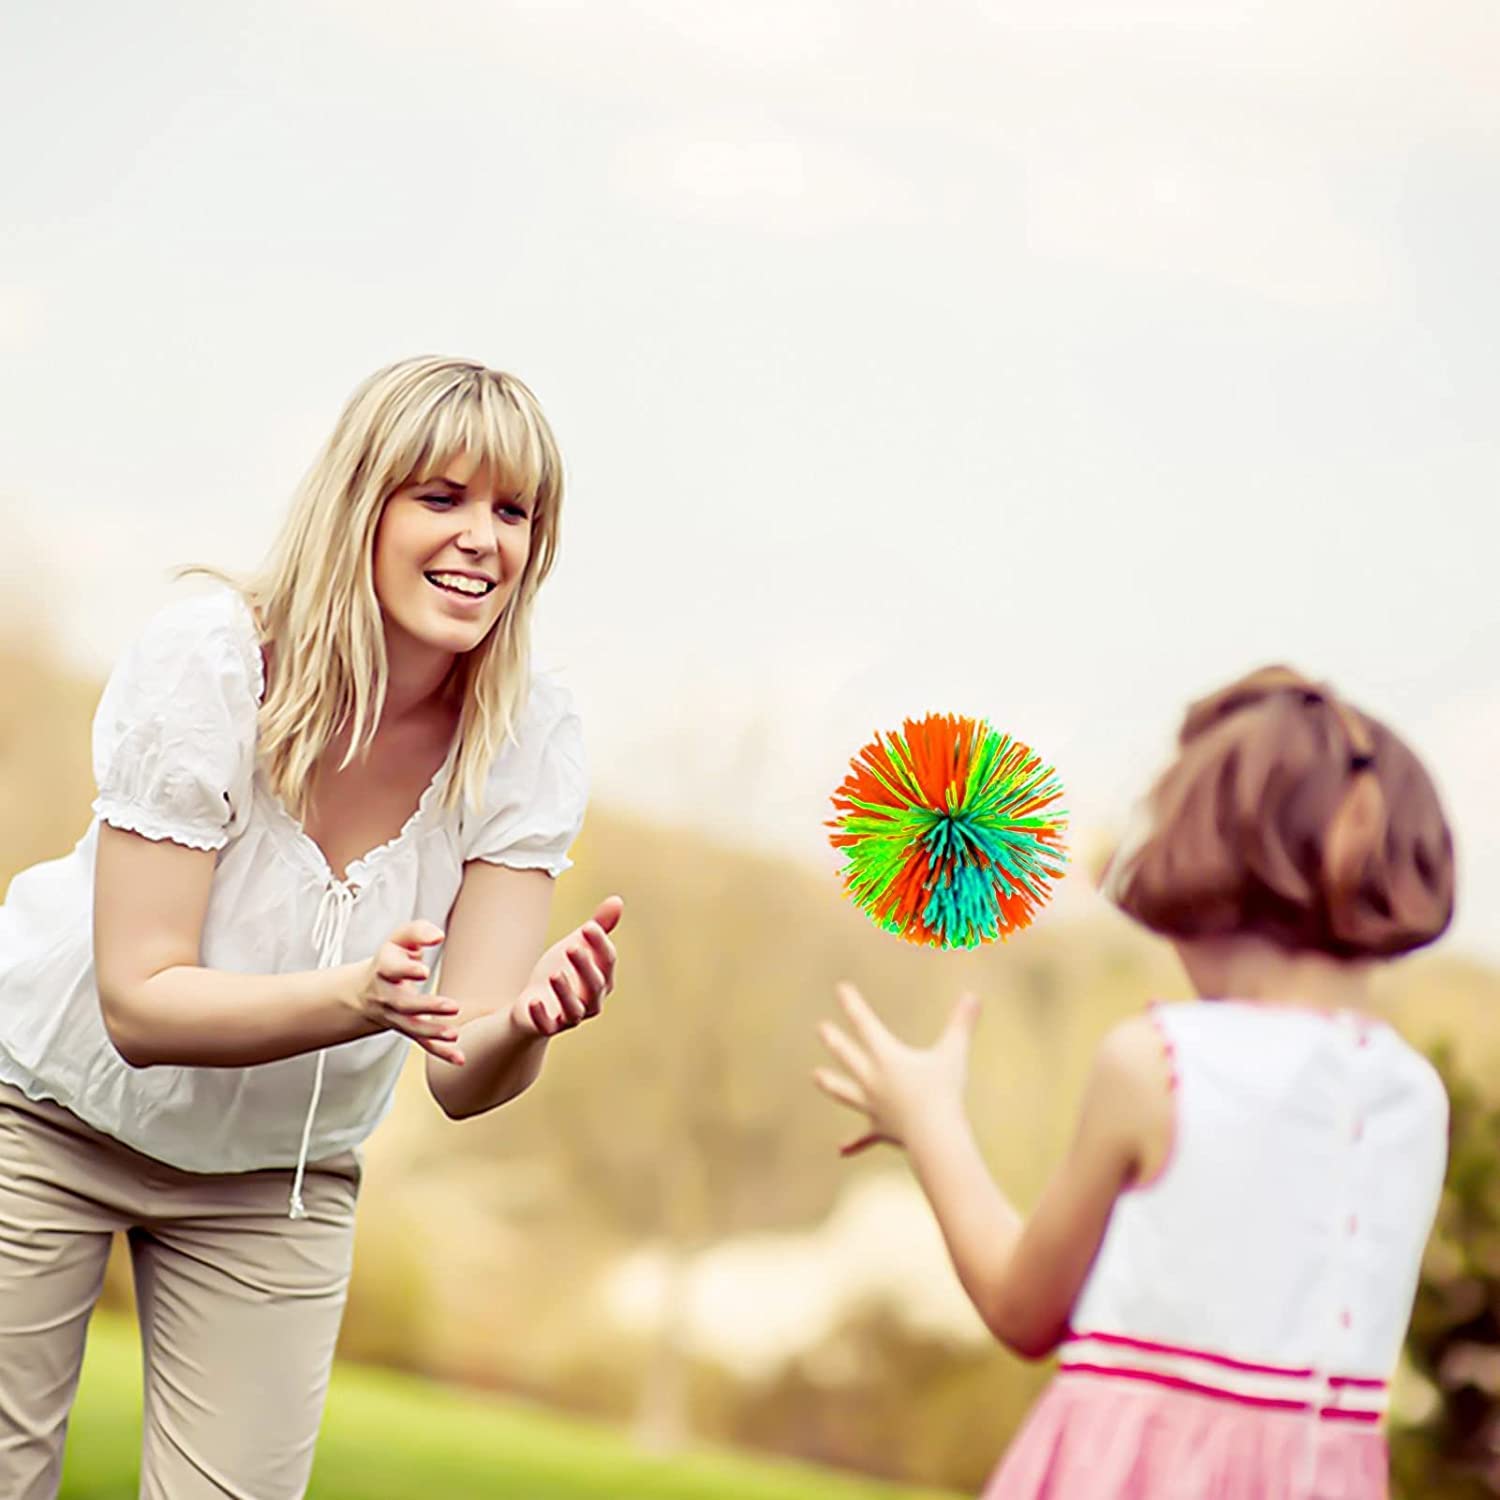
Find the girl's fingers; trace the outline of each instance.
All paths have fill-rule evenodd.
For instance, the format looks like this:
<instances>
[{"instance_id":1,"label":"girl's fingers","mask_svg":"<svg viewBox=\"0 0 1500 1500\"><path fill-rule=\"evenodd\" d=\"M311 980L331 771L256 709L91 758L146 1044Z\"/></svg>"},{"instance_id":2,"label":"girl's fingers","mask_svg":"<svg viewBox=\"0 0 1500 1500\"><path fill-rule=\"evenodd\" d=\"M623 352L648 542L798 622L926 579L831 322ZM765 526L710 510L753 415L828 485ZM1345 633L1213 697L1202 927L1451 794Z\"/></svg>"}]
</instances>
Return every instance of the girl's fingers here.
<instances>
[{"instance_id":1,"label":"girl's fingers","mask_svg":"<svg viewBox=\"0 0 1500 1500\"><path fill-rule=\"evenodd\" d=\"M874 1052L882 1045L890 1040L890 1034L854 986L845 981L835 986L836 997L840 1006L859 1040L869 1052Z\"/></svg>"},{"instance_id":2,"label":"girl's fingers","mask_svg":"<svg viewBox=\"0 0 1500 1500\"><path fill-rule=\"evenodd\" d=\"M535 999L528 1005L528 1014L537 1033L542 1036L550 1036L554 1034L557 1028L544 1001L540 999Z\"/></svg>"},{"instance_id":3,"label":"girl's fingers","mask_svg":"<svg viewBox=\"0 0 1500 1500\"><path fill-rule=\"evenodd\" d=\"M421 1046L432 1056L452 1065L461 1067L465 1065L466 1060L462 1051L456 1044L430 1039L418 1039Z\"/></svg>"},{"instance_id":4,"label":"girl's fingers","mask_svg":"<svg viewBox=\"0 0 1500 1500\"><path fill-rule=\"evenodd\" d=\"M981 1007L978 997L972 992L964 992L959 998L945 1026L940 1044L966 1051L972 1040L977 1024Z\"/></svg>"},{"instance_id":5,"label":"girl's fingers","mask_svg":"<svg viewBox=\"0 0 1500 1500\"><path fill-rule=\"evenodd\" d=\"M837 1027L829 1022L821 1022L818 1028L819 1035L824 1044L849 1075L863 1088L868 1088L870 1077L870 1065L866 1054Z\"/></svg>"},{"instance_id":6,"label":"girl's fingers","mask_svg":"<svg viewBox=\"0 0 1500 1500\"><path fill-rule=\"evenodd\" d=\"M814 1070L813 1079L817 1087L836 1101L858 1111L868 1112L864 1094L853 1082L831 1069L820 1067Z\"/></svg>"}]
</instances>

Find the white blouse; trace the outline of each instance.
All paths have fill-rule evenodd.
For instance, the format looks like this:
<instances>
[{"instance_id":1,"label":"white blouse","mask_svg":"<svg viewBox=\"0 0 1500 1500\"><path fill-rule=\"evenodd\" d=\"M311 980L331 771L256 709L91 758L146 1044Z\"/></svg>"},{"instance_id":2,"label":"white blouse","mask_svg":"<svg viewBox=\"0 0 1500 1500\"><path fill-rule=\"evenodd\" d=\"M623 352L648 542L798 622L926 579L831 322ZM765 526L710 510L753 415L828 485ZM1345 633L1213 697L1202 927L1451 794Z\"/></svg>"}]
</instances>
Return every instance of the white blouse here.
<instances>
[{"instance_id":1,"label":"white blouse","mask_svg":"<svg viewBox=\"0 0 1500 1500\"><path fill-rule=\"evenodd\" d=\"M17 874L0 909L0 1078L34 1098L55 1100L98 1130L155 1159L195 1173L295 1167L291 1211L299 1215L302 1167L361 1144L388 1111L410 1041L390 1031L309 1054L244 1068L128 1066L105 1033L94 976L92 941L93 877L99 822L218 853L201 939L203 965L247 974L302 971L369 957L399 924L421 917L445 927L468 859L560 874L582 819L586 793L581 726L565 688L537 675L510 741L490 769L482 811L443 806L451 754L397 836L349 865L341 881L256 767L256 719L265 681L251 612L237 593L223 589L175 602L159 613L115 668L94 721L95 819L72 853Z\"/></svg>"}]
</instances>

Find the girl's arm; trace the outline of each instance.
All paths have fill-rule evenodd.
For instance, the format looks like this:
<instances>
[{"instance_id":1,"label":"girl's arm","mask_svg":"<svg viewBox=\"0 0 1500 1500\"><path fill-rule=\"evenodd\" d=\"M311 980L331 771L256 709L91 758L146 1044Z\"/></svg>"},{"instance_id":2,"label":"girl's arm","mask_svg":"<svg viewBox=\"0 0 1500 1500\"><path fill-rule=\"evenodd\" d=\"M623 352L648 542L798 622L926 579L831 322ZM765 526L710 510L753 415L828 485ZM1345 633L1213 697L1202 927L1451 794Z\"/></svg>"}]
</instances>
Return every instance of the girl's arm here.
<instances>
[{"instance_id":1,"label":"girl's arm","mask_svg":"<svg viewBox=\"0 0 1500 1500\"><path fill-rule=\"evenodd\" d=\"M1171 1113L1167 1063L1148 1019L1128 1020L1109 1034L1095 1059L1074 1141L1029 1220L1023 1218L989 1176L964 1114L963 1095L969 1048L979 1003L966 995L935 1047L923 1051L906 1046L889 1033L855 990L845 985L839 995L854 1037L825 1024L823 1038L846 1072L820 1069L814 1077L827 1094L870 1117L870 1130L844 1149L847 1154L882 1140L905 1146L920 1184L932 1205L961 1282L984 1321L1001 1341L1025 1357L1040 1357L1058 1344L1103 1236L1116 1198L1130 1183L1153 1172L1164 1158L1170 1141Z\"/></svg>"},{"instance_id":2,"label":"girl's arm","mask_svg":"<svg viewBox=\"0 0 1500 1500\"><path fill-rule=\"evenodd\" d=\"M432 1096L452 1119L477 1115L513 1099L538 1076L550 1037L596 1015L613 985L616 956L609 934L618 922L624 906L617 896L602 902L593 917L542 953L552 902L554 880L546 871L470 861L450 919L441 972L443 991L457 1002L462 1068L429 1056L426 1075Z\"/></svg>"},{"instance_id":3,"label":"girl's arm","mask_svg":"<svg viewBox=\"0 0 1500 1500\"><path fill-rule=\"evenodd\" d=\"M94 903L94 954L97 986L107 1033L124 1060L133 1066L175 1065L243 1067L285 1058L391 1029L401 1031L429 1050L452 1056L455 1003L416 989L427 973L419 951L442 937L430 924L407 924L369 961L320 970L268 975L226 972L201 966L201 936L215 865L215 854L100 824L96 863Z\"/></svg>"}]
</instances>

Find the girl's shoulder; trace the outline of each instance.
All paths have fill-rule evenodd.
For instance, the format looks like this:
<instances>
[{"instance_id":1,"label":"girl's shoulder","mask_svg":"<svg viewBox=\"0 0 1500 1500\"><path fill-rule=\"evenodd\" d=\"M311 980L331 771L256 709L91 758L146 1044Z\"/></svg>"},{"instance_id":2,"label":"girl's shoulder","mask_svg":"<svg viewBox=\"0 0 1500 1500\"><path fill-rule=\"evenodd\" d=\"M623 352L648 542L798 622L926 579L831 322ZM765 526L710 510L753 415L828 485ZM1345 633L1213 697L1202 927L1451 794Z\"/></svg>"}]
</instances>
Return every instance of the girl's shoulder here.
<instances>
[{"instance_id":1,"label":"girl's shoulder","mask_svg":"<svg viewBox=\"0 0 1500 1500\"><path fill-rule=\"evenodd\" d=\"M1250 1072L1262 1071L1282 1061L1295 1070L1317 1055L1334 1067L1352 1066L1373 1086L1378 1075L1382 1094L1394 1104L1400 1099L1425 1114L1447 1116L1447 1091L1433 1063L1388 1022L1364 1011L1320 1010L1296 1005L1225 1000L1202 1000L1153 1004L1148 1012L1175 1059L1185 1054Z\"/></svg>"}]
</instances>

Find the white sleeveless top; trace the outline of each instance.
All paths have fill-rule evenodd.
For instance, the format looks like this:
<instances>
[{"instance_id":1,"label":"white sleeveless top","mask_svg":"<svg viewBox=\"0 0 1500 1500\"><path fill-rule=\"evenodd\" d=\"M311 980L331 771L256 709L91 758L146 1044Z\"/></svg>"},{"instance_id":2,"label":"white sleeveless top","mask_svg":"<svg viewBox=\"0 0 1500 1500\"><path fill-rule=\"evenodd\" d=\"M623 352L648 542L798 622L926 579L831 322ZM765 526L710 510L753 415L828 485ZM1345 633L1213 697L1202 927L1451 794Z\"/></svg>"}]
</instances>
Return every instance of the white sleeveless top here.
<instances>
[{"instance_id":1,"label":"white sleeveless top","mask_svg":"<svg viewBox=\"0 0 1500 1500\"><path fill-rule=\"evenodd\" d=\"M1313 1411L1323 1416L1378 1422L1409 1320L1423 1252L1441 1194L1447 1151L1447 1098L1435 1070L1386 1025L1352 1014L1214 1000L1152 1007L1174 1066L1174 1137L1168 1163L1154 1180L1120 1195L1060 1353L1060 1367L1224 1395L1259 1406Z\"/></svg>"},{"instance_id":2,"label":"white sleeveless top","mask_svg":"<svg viewBox=\"0 0 1500 1500\"><path fill-rule=\"evenodd\" d=\"M94 976L92 946L93 877L99 822L218 853L202 934L201 963L246 974L303 971L368 957L402 922L421 917L445 927L468 859L562 873L587 796L580 724L565 688L536 677L515 733L491 768L481 812L442 806L451 756L397 837L348 866L345 880L335 879L319 849L276 797L256 768L256 716L264 685L254 620L240 595L223 589L175 602L158 614L111 674L94 722L95 820L71 854L17 874L0 909L0 1080L65 1106L88 1124L151 1157L195 1173L297 1166L338 1154L362 1142L386 1114L408 1047L408 1039L390 1031L311 1054L245 1068L129 1067L104 1031Z\"/></svg>"}]
</instances>

